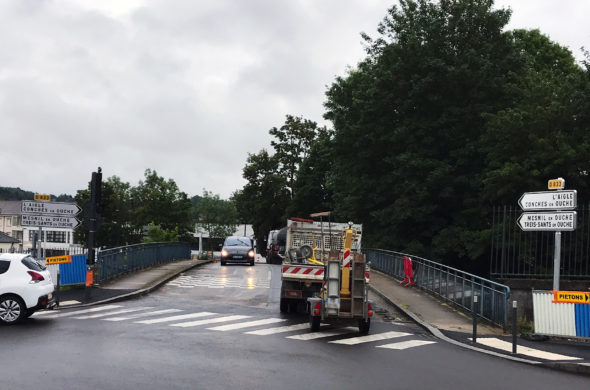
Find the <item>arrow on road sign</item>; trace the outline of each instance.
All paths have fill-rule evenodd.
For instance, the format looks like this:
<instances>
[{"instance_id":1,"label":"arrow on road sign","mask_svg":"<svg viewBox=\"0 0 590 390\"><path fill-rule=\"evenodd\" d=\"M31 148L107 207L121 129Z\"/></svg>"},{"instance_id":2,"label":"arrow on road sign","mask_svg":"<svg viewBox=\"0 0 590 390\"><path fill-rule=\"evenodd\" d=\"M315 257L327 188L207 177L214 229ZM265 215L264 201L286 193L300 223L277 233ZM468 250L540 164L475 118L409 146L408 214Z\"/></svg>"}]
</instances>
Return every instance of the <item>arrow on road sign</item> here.
<instances>
[{"instance_id":1,"label":"arrow on road sign","mask_svg":"<svg viewBox=\"0 0 590 390\"><path fill-rule=\"evenodd\" d=\"M562 210L575 209L577 206L577 190L566 190L564 191L553 191L531 192L524 193L520 198L518 202L519 206L525 211L532 210Z\"/></svg>"},{"instance_id":2,"label":"arrow on road sign","mask_svg":"<svg viewBox=\"0 0 590 390\"><path fill-rule=\"evenodd\" d=\"M22 226L40 227L61 228L65 228L74 229L80 224L79 220L73 217L52 215L40 215L22 214Z\"/></svg>"},{"instance_id":3,"label":"arrow on road sign","mask_svg":"<svg viewBox=\"0 0 590 390\"><path fill-rule=\"evenodd\" d=\"M556 211L554 212L527 212L523 213L518 220L518 224L523 231L572 231L576 229L577 223L577 211L564 211L562 212Z\"/></svg>"},{"instance_id":4,"label":"arrow on road sign","mask_svg":"<svg viewBox=\"0 0 590 390\"><path fill-rule=\"evenodd\" d=\"M70 216L72 217L78 214L82 210L79 206L73 203L44 202L26 201L22 201L21 212L25 214L51 215Z\"/></svg>"}]
</instances>

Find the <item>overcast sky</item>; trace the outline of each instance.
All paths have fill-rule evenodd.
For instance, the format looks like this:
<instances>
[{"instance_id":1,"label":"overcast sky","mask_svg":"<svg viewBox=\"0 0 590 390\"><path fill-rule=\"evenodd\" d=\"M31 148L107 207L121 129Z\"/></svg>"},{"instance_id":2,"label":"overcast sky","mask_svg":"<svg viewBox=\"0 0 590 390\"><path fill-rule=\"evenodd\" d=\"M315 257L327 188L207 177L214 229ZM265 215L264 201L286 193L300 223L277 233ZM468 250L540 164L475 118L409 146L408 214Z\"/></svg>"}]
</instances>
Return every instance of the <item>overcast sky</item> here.
<instances>
[{"instance_id":1,"label":"overcast sky","mask_svg":"<svg viewBox=\"0 0 590 390\"><path fill-rule=\"evenodd\" d=\"M270 147L269 128L283 125L286 113L322 122L324 93L337 75L344 75L347 67L356 65L364 56L360 32L376 37L376 27L396 0L95 0L0 0L0 186L17 187L38 193L71 194L87 186L92 171L102 166L104 178L115 175L135 186L143 178L145 169L150 168L167 179L172 178L188 196L199 195L206 189L227 198L244 184L241 174L248 154ZM497 0L496 6L511 6L513 14L509 28L538 28L553 40L569 48L581 60L580 46L590 47L590 0Z\"/></svg>"}]
</instances>

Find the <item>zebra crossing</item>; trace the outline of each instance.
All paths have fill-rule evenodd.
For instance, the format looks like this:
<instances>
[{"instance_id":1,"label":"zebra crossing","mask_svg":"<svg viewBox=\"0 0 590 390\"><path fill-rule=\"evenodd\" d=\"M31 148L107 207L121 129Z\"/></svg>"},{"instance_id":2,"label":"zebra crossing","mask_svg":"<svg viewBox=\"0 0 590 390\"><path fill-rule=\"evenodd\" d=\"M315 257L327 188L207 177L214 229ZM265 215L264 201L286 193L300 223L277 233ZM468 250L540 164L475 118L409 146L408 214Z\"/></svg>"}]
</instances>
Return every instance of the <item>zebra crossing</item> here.
<instances>
[{"instance_id":1,"label":"zebra crossing","mask_svg":"<svg viewBox=\"0 0 590 390\"><path fill-rule=\"evenodd\" d=\"M270 278L251 278L245 279L241 277L224 276L214 275L199 274L197 275L182 275L167 283L166 285L182 288L193 288L197 287L218 288L235 288L248 289L263 288L267 289L270 288Z\"/></svg>"},{"instance_id":2,"label":"zebra crossing","mask_svg":"<svg viewBox=\"0 0 590 390\"><path fill-rule=\"evenodd\" d=\"M392 343L384 345L376 345L376 347L402 350L436 343L433 341L420 339L412 340L406 339L417 336L410 333L395 331L378 332L373 334L354 336L359 330L355 327L348 327L336 328L324 323L320 324L320 331L310 332L308 322L292 324L286 324L289 320L285 318L254 318L248 315L218 313L206 311L188 313L180 309L156 309L150 306L143 306L125 307L115 303L91 308L76 310L64 310L40 312L34 314L32 318L45 319L88 320L118 322L127 322L147 326L153 326L157 325L188 329L202 327L209 331L216 332L238 332L242 335L283 337L290 340L307 341L330 339L327 343L348 346L386 341L401 338L405 338L402 342ZM343 339L333 339L339 336Z\"/></svg>"}]
</instances>

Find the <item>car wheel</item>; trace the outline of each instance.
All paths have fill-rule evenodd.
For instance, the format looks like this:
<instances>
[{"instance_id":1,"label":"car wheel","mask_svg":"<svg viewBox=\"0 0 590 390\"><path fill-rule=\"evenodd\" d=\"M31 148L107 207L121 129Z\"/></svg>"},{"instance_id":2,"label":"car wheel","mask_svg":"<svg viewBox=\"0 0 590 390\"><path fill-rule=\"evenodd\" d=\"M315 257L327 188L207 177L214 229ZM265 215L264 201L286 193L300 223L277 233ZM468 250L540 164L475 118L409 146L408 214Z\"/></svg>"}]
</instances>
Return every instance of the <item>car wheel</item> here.
<instances>
[{"instance_id":1,"label":"car wheel","mask_svg":"<svg viewBox=\"0 0 590 390\"><path fill-rule=\"evenodd\" d=\"M24 302L19 298L15 296L7 296L0 298L0 320L3 324L10 325L15 323L25 317L26 313L26 308Z\"/></svg>"},{"instance_id":2,"label":"car wheel","mask_svg":"<svg viewBox=\"0 0 590 390\"><path fill-rule=\"evenodd\" d=\"M250 266L254 266L255 264L254 260L253 259L250 263Z\"/></svg>"},{"instance_id":3,"label":"car wheel","mask_svg":"<svg viewBox=\"0 0 590 390\"><path fill-rule=\"evenodd\" d=\"M224 261L219 262L221 263L221 266L225 266L226 264L226 262Z\"/></svg>"}]
</instances>

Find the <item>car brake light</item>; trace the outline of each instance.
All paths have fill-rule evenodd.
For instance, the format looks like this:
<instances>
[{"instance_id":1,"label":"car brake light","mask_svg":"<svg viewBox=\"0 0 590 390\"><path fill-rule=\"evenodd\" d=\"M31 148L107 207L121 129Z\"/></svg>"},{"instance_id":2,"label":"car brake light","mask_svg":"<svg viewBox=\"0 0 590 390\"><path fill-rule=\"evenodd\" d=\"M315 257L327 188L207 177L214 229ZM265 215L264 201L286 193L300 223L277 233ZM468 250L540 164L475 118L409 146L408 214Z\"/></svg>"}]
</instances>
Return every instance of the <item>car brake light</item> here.
<instances>
[{"instance_id":1,"label":"car brake light","mask_svg":"<svg viewBox=\"0 0 590 390\"><path fill-rule=\"evenodd\" d=\"M372 317L373 315L373 309L371 304L369 302L368 307L368 317Z\"/></svg>"},{"instance_id":2,"label":"car brake light","mask_svg":"<svg viewBox=\"0 0 590 390\"><path fill-rule=\"evenodd\" d=\"M28 283L37 283L46 279L40 274L36 272L32 271L27 271L27 272L31 277L32 278L30 282Z\"/></svg>"}]
</instances>

